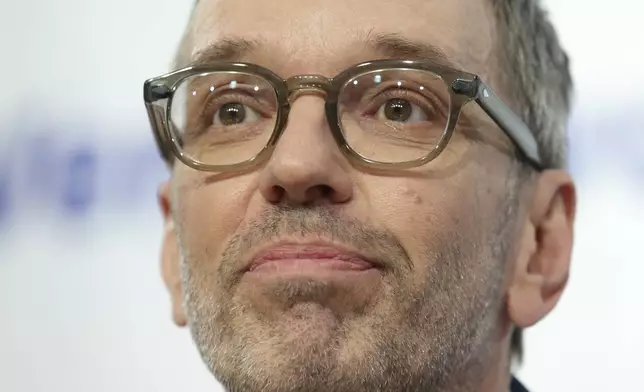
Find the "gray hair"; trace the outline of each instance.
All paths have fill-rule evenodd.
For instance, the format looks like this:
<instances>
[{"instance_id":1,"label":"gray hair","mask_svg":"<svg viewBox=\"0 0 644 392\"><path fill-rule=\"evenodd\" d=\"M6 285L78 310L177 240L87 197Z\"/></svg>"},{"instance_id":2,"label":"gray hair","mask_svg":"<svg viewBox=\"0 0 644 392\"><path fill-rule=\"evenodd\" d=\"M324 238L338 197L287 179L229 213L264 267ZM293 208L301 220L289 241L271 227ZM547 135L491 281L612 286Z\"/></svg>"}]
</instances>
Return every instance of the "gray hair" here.
<instances>
[{"instance_id":1,"label":"gray hair","mask_svg":"<svg viewBox=\"0 0 644 392\"><path fill-rule=\"evenodd\" d=\"M500 79L504 91L515 104L514 108L536 136L544 167L560 169L566 166L568 157L567 134L566 130L571 106L573 83L570 72L568 56L561 46L556 32L545 11L538 0L490 0L498 22L498 51L501 63ZM511 348L513 357L520 362L523 354L522 329L514 329L511 340Z\"/></svg>"},{"instance_id":2,"label":"gray hair","mask_svg":"<svg viewBox=\"0 0 644 392\"><path fill-rule=\"evenodd\" d=\"M489 0L492 6L498 21L498 51L501 63L501 73L500 78L504 92L510 97L511 102L515 102L514 109L518 112L537 138L544 167L561 169L566 166L568 154L566 129L570 110L573 84L570 72L568 56L560 44L556 32L539 0Z\"/></svg>"},{"instance_id":3,"label":"gray hair","mask_svg":"<svg viewBox=\"0 0 644 392\"><path fill-rule=\"evenodd\" d=\"M566 128L571 107L573 84L570 72L568 56L560 44L557 34L539 0L488 0L497 19L497 50L501 66L497 76L502 88L513 107L533 132L537 139L544 167L559 169L566 167L568 155ZM184 33L173 63L173 69L186 63L190 56L190 27ZM511 348L514 358L520 361L523 354L522 329L514 329L511 340ZM195 6L190 17L189 25L191 27Z\"/></svg>"}]
</instances>

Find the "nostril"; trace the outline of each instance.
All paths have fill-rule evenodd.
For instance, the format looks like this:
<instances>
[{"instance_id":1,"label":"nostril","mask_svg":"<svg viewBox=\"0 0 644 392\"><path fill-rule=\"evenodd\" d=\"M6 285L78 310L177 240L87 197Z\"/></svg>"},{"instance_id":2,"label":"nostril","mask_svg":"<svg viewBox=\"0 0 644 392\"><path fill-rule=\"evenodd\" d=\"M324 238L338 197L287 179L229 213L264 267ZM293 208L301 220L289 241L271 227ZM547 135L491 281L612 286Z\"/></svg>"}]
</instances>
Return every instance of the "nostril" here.
<instances>
[{"instance_id":1,"label":"nostril","mask_svg":"<svg viewBox=\"0 0 644 392\"><path fill-rule=\"evenodd\" d=\"M327 185L320 185L320 193L321 197L326 198L330 198L333 194L335 192L333 188Z\"/></svg>"},{"instance_id":2,"label":"nostril","mask_svg":"<svg viewBox=\"0 0 644 392\"><path fill-rule=\"evenodd\" d=\"M308 201L314 202L317 200L330 200L336 191L330 186L321 184L309 188L306 192L305 199Z\"/></svg>"},{"instance_id":3,"label":"nostril","mask_svg":"<svg viewBox=\"0 0 644 392\"><path fill-rule=\"evenodd\" d=\"M272 203L277 203L284 199L285 195L286 195L286 191L282 186L276 185L272 187L270 194L269 201L274 202Z\"/></svg>"}]
</instances>

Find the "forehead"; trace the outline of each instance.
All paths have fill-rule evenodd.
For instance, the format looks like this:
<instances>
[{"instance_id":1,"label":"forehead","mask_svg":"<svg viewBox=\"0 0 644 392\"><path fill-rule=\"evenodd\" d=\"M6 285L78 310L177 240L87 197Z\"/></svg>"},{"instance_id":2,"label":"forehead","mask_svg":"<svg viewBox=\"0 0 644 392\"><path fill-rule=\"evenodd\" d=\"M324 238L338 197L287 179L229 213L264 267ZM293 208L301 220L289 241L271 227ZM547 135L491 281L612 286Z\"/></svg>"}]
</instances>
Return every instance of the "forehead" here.
<instances>
[{"instance_id":1,"label":"forehead","mask_svg":"<svg viewBox=\"0 0 644 392\"><path fill-rule=\"evenodd\" d=\"M270 67L279 72L324 73L343 68L356 62L370 60L388 54L364 45L372 36L394 36L403 40L433 47L444 53L447 58L456 68L481 74L486 73L486 64L494 44L494 20L487 1L483 0L306 0L200 0L196 8L191 29L191 60L214 45L223 41L240 39L258 44L241 58L233 59L254 62Z\"/></svg>"}]
</instances>

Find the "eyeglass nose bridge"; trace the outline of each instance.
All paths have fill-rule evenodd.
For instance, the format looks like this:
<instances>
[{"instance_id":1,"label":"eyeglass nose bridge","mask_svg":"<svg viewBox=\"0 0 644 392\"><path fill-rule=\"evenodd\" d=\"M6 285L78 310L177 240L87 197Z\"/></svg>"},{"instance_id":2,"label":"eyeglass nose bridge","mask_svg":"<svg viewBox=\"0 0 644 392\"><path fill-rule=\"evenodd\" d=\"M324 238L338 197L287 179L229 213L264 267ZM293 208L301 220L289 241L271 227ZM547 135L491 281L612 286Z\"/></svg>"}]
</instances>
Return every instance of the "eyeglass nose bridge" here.
<instances>
[{"instance_id":1,"label":"eyeglass nose bridge","mask_svg":"<svg viewBox=\"0 0 644 392\"><path fill-rule=\"evenodd\" d=\"M286 85L288 92L288 101L291 105L300 95L307 94L317 94L326 97L330 93L332 80L322 75L297 75L285 80Z\"/></svg>"}]
</instances>

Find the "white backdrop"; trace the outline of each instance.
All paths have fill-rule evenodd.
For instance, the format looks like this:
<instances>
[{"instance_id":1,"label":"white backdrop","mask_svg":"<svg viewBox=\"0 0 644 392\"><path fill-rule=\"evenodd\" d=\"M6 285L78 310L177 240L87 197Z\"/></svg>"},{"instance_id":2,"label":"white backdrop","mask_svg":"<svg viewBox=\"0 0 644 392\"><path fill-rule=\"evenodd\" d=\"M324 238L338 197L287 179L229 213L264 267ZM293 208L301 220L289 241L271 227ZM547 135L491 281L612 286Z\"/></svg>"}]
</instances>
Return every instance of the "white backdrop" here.
<instances>
[{"instance_id":1,"label":"white backdrop","mask_svg":"<svg viewBox=\"0 0 644 392\"><path fill-rule=\"evenodd\" d=\"M95 2L80 0L56 0L28 2L2 0L0 16L1 79L0 102L0 392L168 391L216 391L220 389L202 365L186 330L174 329L158 270L158 250L162 230L154 199L156 184L167 175L155 152L141 98L142 80L166 71L185 22L192 1L151 0ZM580 184L580 207L571 283L560 305L550 317L527 333L526 362L518 374L535 392L644 390L639 376L644 372L644 299L642 241L644 237L644 29L640 28L644 5L636 0L615 0L609 3L585 0L550 1L546 2L572 57L577 89L577 103L571 130L573 160L570 167Z\"/></svg>"}]
</instances>

